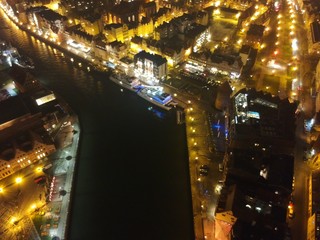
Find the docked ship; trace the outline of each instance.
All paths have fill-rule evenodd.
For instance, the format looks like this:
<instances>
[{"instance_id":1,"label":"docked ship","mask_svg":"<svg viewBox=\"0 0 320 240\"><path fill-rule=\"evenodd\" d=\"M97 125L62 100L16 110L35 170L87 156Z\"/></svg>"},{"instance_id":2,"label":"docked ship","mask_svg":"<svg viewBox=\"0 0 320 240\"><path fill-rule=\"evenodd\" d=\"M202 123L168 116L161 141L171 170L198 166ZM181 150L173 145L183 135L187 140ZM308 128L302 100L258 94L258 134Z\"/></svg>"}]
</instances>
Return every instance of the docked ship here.
<instances>
[{"instance_id":1,"label":"docked ship","mask_svg":"<svg viewBox=\"0 0 320 240\"><path fill-rule=\"evenodd\" d=\"M23 56L19 54L18 50L14 47L11 46L11 45L4 42L1 42L0 47L1 55L7 58L10 63L11 61L11 65L14 64L18 65L19 67L33 69L35 68L32 59L26 56Z\"/></svg>"},{"instance_id":2,"label":"docked ship","mask_svg":"<svg viewBox=\"0 0 320 240\"><path fill-rule=\"evenodd\" d=\"M119 85L124 87L129 90L137 92L140 89L141 85L140 81L137 79L133 77L128 76L124 74L117 74L113 73L115 74L111 74L109 78L111 80Z\"/></svg>"},{"instance_id":3,"label":"docked ship","mask_svg":"<svg viewBox=\"0 0 320 240\"><path fill-rule=\"evenodd\" d=\"M34 67L35 69L34 64L30 57L24 56L19 55L17 56L13 58L12 57L12 62L20 67L25 68L34 69Z\"/></svg>"},{"instance_id":4,"label":"docked ship","mask_svg":"<svg viewBox=\"0 0 320 240\"><path fill-rule=\"evenodd\" d=\"M161 107L163 109L168 110L172 109L173 108L171 107L175 105L171 103L173 100L171 95L163 91L163 88L158 86L146 86L144 87L138 91L138 95L157 106Z\"/></svg>"}]
</instances>

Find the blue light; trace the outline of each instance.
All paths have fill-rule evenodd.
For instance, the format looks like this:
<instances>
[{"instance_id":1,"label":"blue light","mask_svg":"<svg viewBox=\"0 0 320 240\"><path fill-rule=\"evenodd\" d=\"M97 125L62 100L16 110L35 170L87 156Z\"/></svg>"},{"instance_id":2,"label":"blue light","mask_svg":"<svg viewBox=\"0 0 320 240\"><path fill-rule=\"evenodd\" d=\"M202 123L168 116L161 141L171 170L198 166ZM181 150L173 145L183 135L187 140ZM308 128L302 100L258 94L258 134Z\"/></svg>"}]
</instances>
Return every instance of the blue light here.
<instances>
[{"instance_id":1,"label":"blue light","mask_svg":"<svg viewBox=\"0 0 320 240\"><path fill-rule=\"evenodd\" d=\"M214 124L213 123L212 128L220 129L221 127L221 125L219 124Z\"/></svg>"}]
</instances>

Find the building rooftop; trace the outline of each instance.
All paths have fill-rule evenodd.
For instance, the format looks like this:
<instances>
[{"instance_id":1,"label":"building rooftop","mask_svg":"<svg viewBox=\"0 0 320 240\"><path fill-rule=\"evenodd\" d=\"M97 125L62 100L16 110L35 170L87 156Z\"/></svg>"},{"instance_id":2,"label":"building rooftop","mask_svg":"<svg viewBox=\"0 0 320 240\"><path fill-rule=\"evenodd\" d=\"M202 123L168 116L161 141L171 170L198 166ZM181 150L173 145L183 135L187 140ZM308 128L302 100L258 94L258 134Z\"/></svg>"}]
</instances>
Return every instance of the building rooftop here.
<instances>
[{"instance_id":1,"label":"building rooftop","mask_svg":"<svg viewBox=\"0 0 320 240\"><path fill-rule=\"evenodd\" d=\"M316 22L311 23L311 28L312 42L315 43L319 42L320 40L320 25L318 21L314 21Z\"/></svg>"},{"instance_id":2,"label":"building rooftop","mask_svg":"<svg viewBox=\"0 0 320 240\"><path fill-rule=\"evenodd\" d=\"M294 167L294 160L293 156L288 155L284 154L273 154L272 152L273 150L272 145L268 144L261 143L257 143L244 149L232 148L232 155L230 155L229 164L229 170L230 174L236 175L244 177L249 180L255 181L266 187L271 187L271 189L279 189L283 190L287 193L291 193Z\"/></svg>"},{"instance_id":3,"label":"building rooftop","mask_svg":"<svg viewBox=\"0 0 320 240\"><path fill-rule=\"evenodd\" d=\"M133 12L134 12L138 13L139 9L139 8L143 3L140 1L133 1L131 2L121 1L120 4L118 4L114 5L110 11L111 12L116 15L124 15L129 14Z\"/></svg>"},{"instance_id":4,"label":"building rooftop","mask_svg":"<svg viewBox=\"0 0 320 240\"><path fill-rule=\"evenodd\" d=\"M160 66L161 65L167 63L167 62L166 58L161 57L160 55L147 53L146 51L142 51L140 52L135 55L135 59L137 58L148 59L152 61L158 65Z\"/></svg>"},{"instance_id":5,"label":"building rooftop","mask_svg":"<svg viewBox=\"0 0 320 240\"><path fill-rule=\"evenodd\" d=\"M225 191L222 198L220 196L219 204L217 212L226 211L232 211L233 215L237 220L233 226L233 233L234 239L275 239L282 240L286 227L286 219L287 207L281 207L268 201L268 198L264 198L261 194L257 194L253 189L258 189L258 186L252 186L249 185L233 184L228 187Z\"/></svg>"},{"instance_id":6,"label":"building rooftop","mask_svg":"<svg viewBox=\"0 0 320 240\"><path fill-rule=\"evenodd\" d=\"M262 37L264 32L265 26L256 24L250 24L249 29L247 32L247 35L253 35L257 36Z\"/></svg>"},{"instance_id":7,"label":"building rooftop","mask_svg":"<svg viewBox=\"0 0 320 240\"><path fill-rule=\"evenodd\" d=\"M295 111L297 107L297 103L291 103L286 99L282 100L278 97L273 97L270 93L258 92L253 89L241 89L234 97L234 120L233 118L236 130L236 134L245 135L252 137L259 137L282 138L290 140L294 139L295 119Z\"/></svg>"},{"instance_id":8,"label":"building rooftop","mask_svg":"<svg viewBox=\"0 0 320 240\"><path fill-rule=\"evenodd\" d=\"M50 21L62 20L66 21L67 19L68 18L50 9L46 9L44 10L39 12L40 15L44 18Z\"/></svg>"},{"instance_id":9,"label":"building rooftop","mask_svg":"<svg viewBox=\"0 0 320 240\"><path fill-rule=\"evenodd\" d=\"M15 119L31 113L32 112L21 97L20 95L16 95L18 96L11 97L6 100L0 102L0 113L1 111L0 118L0 126L5 123L11 121Z\"/></svg>"}]
</instances>

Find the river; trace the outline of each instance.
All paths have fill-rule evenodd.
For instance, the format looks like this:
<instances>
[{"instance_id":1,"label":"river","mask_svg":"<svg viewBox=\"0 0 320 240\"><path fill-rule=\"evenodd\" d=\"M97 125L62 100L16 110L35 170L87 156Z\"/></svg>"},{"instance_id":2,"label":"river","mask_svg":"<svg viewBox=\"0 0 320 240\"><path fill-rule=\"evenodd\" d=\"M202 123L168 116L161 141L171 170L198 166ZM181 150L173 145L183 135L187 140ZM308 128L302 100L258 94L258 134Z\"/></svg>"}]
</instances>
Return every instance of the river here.
<instances>
[{"instance_id":1,"label":"river","mask_svg":"<svg viewBox=\"0 0 320 240\"><path fill-rule=\"evenodd\" d=\"M176 124L176 116L174 112L166 114L165 119L160 119L148 110L150 104L133 93L126 90L122 92L119 87L102 75L94 75L75 67L68 57L60 52L36 40L17 28L1 15L0 20L0 38L10 42L13 46L18 48L19 52L33 58L36 68L34 74L41 83L63 97L78 115L81 123L82 131L79 155L77 162L75 185L72 193L73 199L72 203L70 225L68 229L68 239L140 239L183 240L194 239L191 193L189 181L188 159L185 126Z\"/></svg>"}]
</instances>

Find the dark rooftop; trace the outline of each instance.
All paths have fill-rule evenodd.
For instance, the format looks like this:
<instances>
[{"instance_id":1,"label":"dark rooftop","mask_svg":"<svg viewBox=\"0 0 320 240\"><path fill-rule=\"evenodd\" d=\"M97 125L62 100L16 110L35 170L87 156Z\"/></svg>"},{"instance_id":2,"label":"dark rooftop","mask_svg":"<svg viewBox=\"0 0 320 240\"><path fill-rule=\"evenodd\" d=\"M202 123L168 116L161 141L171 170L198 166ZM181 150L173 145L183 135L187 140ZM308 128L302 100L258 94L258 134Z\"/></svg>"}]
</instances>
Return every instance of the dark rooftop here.
<instances>
[{"instance_id":1,"label":"dark rooftop","mask_svg":"<svg viewBox=\"0 0 320 240\"><path fill-rule=\"evenodd\" d=\"M167 62L166 58L161 57L160 55L147 53L146 51L142 51L140 52L134 56L135 59L138 58L148 59L153 61L154 62L159 65L165 64Z\"/></svg>"},{"instance_id":2,"label":"dark rooftop","mask_svg":"<svg viewBox=\"0 0 320 240\"><path fill-rule=\"evenodd\" d=\"M255 35L261 37L262 37L264 32L265 26L256 24L250 24L249 31L248 29L247 35Z\"/></svg>"},{"instance_id":3,"label":"dark rooftop","mask_svg":"<svg viewBox=\"0 0 320 240\"><path fill-rule=\"evenodd\" d=\"M24 102L20 95L16 95L18 96L11 97L4 101L0 101L0 125L7 122L31 113L30 109L29 108Z\"/></svg>"}]
</instances>

